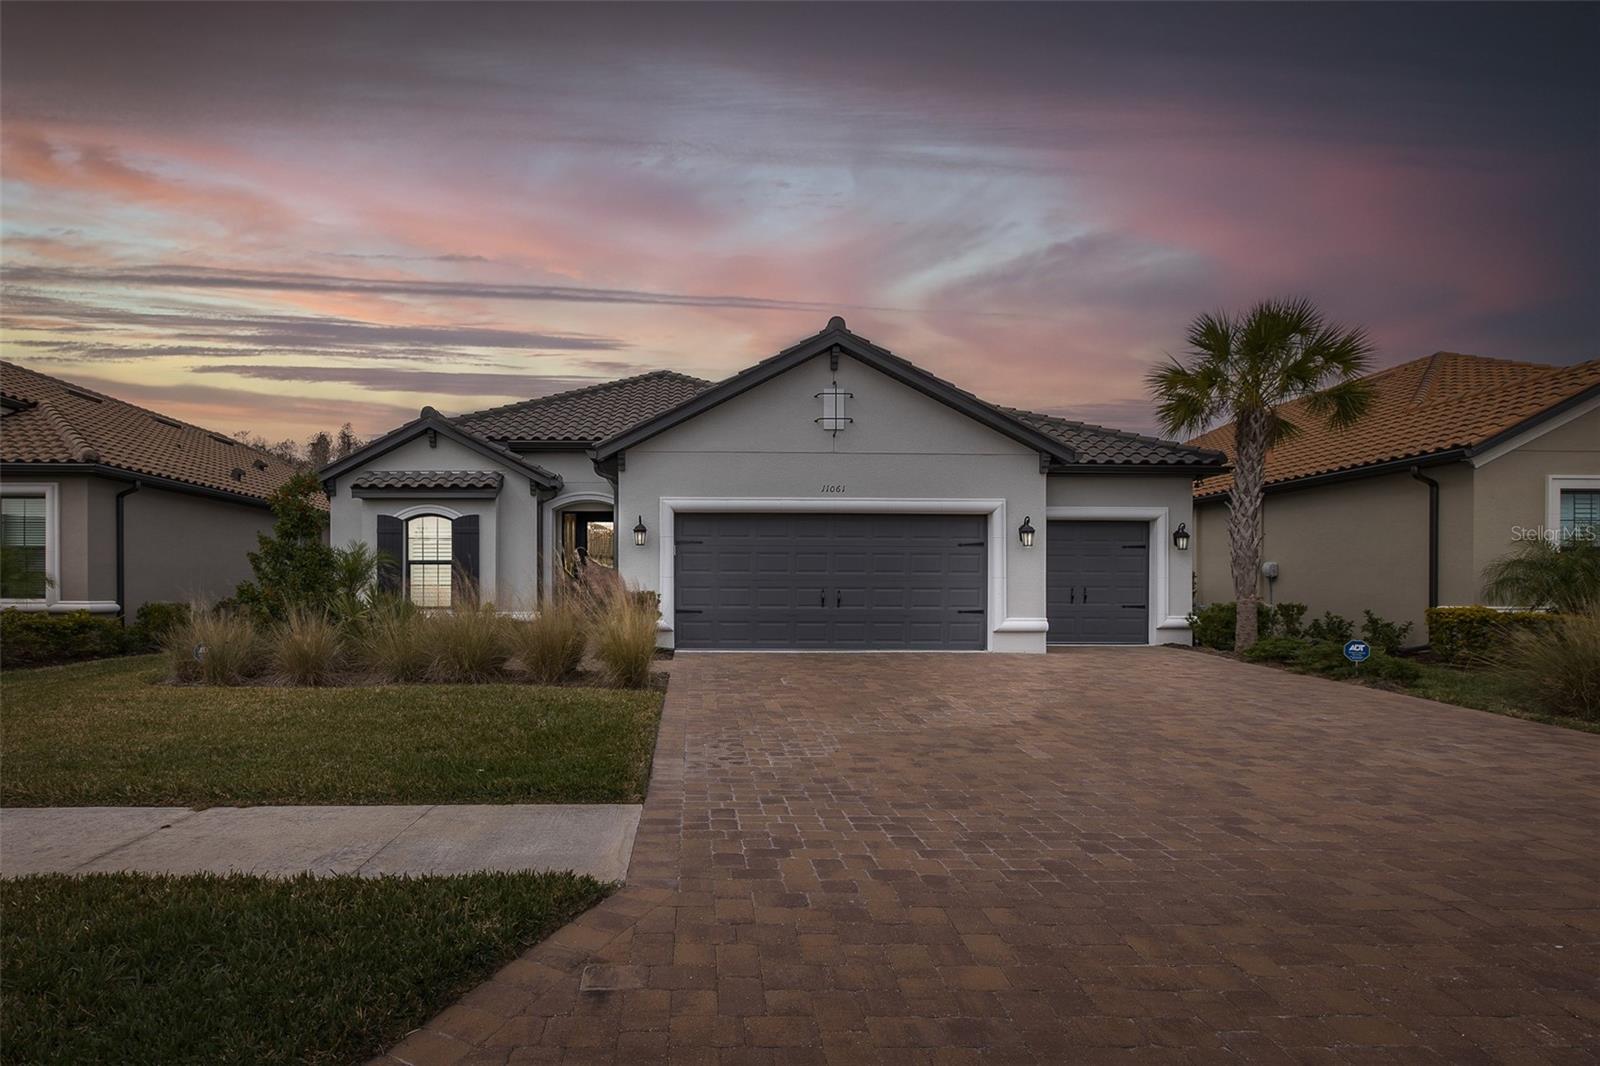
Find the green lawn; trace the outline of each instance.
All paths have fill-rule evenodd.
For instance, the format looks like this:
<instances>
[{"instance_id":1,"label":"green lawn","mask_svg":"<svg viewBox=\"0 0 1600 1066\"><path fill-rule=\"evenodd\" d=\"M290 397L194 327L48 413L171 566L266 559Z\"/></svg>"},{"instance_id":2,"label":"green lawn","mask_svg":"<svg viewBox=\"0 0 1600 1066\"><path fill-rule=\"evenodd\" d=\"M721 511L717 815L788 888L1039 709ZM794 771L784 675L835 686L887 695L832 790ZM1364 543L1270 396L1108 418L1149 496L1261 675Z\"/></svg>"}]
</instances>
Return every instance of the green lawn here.
<instances>
[{"instance_id":1,"label":"green lawn","mask_svg":"<svg viewBox=\"0 0 1600 1066\"><path fill-rule=\"evenodd\" d=\"M1400 687L1403 692L1420 697L1523 719L1600 734L1600 723L1572 717L1552 715L1531 708L1516 686L1502 675L1487 669L1468 670L1436 663L1417 662L1422 674L1417 682Z\"/></svg>"},{"instance_id":2,"label":"green lawn","mask_svg":"<svg viewBox=\"0 0 1600 1066\"><path fill-rule=\"evenodd\" d=\"M314 689L175 687L160 683L160 659L143 656L0 674L0 804L9 806L536 802L641 802L647 785L661 701L659 692L515 685L426 685Z\"/></svg>"},{"instance_id":3,"label":"green lawn","mask_svg":"<svg viewBox=\"0 0 1600 1066\"><path fill-rule=\"evenodd\" d=\"M111 875L33 877L0 883L0 1040L8 1063L349 1063L363 1060L399 1039L520 952L599 900L606 889L591 879L568 874L485 874L448 878L386 879Z\"/></svg>"}]
</instances>

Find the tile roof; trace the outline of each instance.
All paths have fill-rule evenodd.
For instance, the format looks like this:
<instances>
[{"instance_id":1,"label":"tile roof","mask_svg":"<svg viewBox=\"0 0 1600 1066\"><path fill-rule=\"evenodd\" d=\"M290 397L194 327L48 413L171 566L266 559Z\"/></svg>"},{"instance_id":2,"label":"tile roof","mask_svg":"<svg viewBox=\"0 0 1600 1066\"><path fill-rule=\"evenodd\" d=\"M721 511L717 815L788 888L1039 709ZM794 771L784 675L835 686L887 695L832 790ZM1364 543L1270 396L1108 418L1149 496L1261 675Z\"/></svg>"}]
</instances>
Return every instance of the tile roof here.
<instances>
[{"instance_id":1,"label":"tile roof","mask_svg":"<svg viewBox=\"0 0 1600 1066\"><path fill-rule=\"evenodd\" d=\"M658 415L710 387L711 382L673 371L660 370L459 416L451 420L456 426L492 441L512 441L572 442L575 447L588 445Z\"/></svg>"},{"instance_id":2,"label":"tile roof","mask_svg":"<svg viewBox=\"0 0 1600 1066\"><path fill-rule=\"evenodd\" d=\"M1223 460L1221 452L1201 449L1158 438L1020 409L1001 407L1001 411L1074 449L1078 454L1078 462L1091 465L1175 465L1201 467L1219 465Z\"/></svg>"},{"instance_id":3,"label":"tile roof","mask_svg":"<svg viewBox=\"0 0 1600 1066\"><path fill-rule=\"evenodd\" d=\"M372 471L362 472L352 483L352 489L499 489L504 481L502 475L495 471L410 471L402 470Z\"/></svg>"},{"instance_id":4,"label":"tile roof","mask_svg":"<svg viewBox=\"0 0 1600 1066\"><path fill-rule=\"evenodd\" d=\"M6 361L0 361L0 389L6 412L0 419L0 461L9 464L97 464L137 474L168 479L255 500L263 500L298 470L292 463L213 432Z\"/></svg>"},{"instance_id":5,"label":"tile roof","mask_svg":"<svg viewBox=\"0 0 1600 1066\"><path fill-rule=\"evenodd\" d=\"M1600 385L1600 359L1565 367L1440 352L1368 376L1375 390L1373 406L1359 424L1335 432L1305 413L1303 400L1286 405L1282 413L1301 428L1299 435L1269 450L1266 466L1267 485L1480 445L1563 402ZM1189 444L1233 453L1232 422L1192 439ZM1232 488L1232 476L1224 474L1197 482L1196 497L1220 495Z\"/></svg>"}]
</instances>

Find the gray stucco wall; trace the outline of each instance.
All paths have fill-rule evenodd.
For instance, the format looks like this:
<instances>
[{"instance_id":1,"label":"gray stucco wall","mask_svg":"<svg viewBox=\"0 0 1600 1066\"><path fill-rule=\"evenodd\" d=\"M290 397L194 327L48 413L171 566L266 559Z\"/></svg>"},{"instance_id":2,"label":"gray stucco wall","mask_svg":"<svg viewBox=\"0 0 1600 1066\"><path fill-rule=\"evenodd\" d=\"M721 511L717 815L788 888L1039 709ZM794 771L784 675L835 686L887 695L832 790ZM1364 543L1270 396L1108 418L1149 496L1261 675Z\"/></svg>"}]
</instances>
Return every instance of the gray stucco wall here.
<instances>
[{"instance_id":1,"label":"gray stucco wall","mask_svg":"<svg viewBox=\"0 0 1600 1066\"><path fill-rule=\"evenodd\" d=\"M232 595L238 583L252 576L247 554L257 547L259 533L272 531L273 517L269 509L145 486L124 499L126 610L130 618L145 601L213 602ZM114 493L123 486L107 481L105 548L95 556L112 560L109 568L114 589Z\"/></svg>"},{"instance_id":2,"label":"gray stucco wall","mask_svg":"<svg viewBox=\"0 0 1600 1066\"><path fill-rule=\"evenodd\" d=\"M1152 582L1151 618L1153 643L1190 643L1191 635L1187 620L1192 604L1194 561L1201 539L1196 528L1193 501L1193 479L1186 475L1059 475L1048 478L1047 517L1063 519L1084 518L1132 518L1151 522L1151 548L1159 553ZM1188 551L1180 551L1172 544L1172 534L1180 522L1188 525L1192 542ZM1160 577L1162 565L1166 569L1164 582ZM1150 517L1150 512L1161 512L1160 518ZM1035 522L1047 538L1047 530Z\"/></svg>"},{"instance_id":3,"label":"gray stucco wall","mask_svg":"<svg viewBox=\"0 0 1600 1066\"><path fill-rule=\"evenodd\" d=\"M502 610L524 612L535 608L537 563L537 504L525 472L441 436L434 447L422 436L374 459L364 470L496 470L503 475L504 483L498 499L452 498L431 495L356 499L349 492L360 471L349 471L337 480L331 504L330 542L337 548L355 539L376 547L377 515L385 514L409 517L419 513L438 513L450 516L473 514L480 516L480 585L485 597Z\"/></svg>"},{"instance_id":4,"label":"gray stucco wall","mask_svg":"<svg viewBox=\"0 0 1600 1066\"><path fill-rule=\"evenodd\" d=\"M1039 472L1038 453L844 355L840 362L837 384L852 393L846 412L854 421L834 436L814 422L822 412L816 394L835 380L826 356L817 357L628 451L620 480L621 524L629 528L638 514L652 531L643 549L620 537L619 568L626 581L670 594L663 579L662 553L667 550L670 577L671 528L663 513L662 498L783 501L797 507L871 511L873 500L996 500L1001 505L991 543L990 645L994 650L1038 651L1044 648L1044 553L1039 545L1023 550L1014 532L1026 514L1037 523L1045 508L1045 479ZM671 644L671 631L663 631L663 644ZM1003 613L994 608L1003 597Z\"/></svg>"}]
</instances>

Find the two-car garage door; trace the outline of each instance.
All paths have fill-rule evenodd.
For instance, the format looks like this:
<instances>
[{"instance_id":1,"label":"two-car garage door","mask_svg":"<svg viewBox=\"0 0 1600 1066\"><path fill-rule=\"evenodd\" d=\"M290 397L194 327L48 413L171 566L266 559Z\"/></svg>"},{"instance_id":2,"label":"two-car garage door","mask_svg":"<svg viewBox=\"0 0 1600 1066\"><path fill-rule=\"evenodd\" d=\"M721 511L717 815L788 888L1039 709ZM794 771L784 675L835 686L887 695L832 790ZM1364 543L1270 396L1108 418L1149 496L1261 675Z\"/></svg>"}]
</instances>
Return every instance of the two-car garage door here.
<instances>
[{"instance_id":1,"label":"two-car garage door","mask_svg":"<svg viewBox=\"0 0 1600 1066\"><path fill-rule=\"evenodd\" d=\"M679 649L984 649L986 640L986 519L985 515L678 513L675 522L676 551L674 625Z\"/></svg>"}]
</instances>

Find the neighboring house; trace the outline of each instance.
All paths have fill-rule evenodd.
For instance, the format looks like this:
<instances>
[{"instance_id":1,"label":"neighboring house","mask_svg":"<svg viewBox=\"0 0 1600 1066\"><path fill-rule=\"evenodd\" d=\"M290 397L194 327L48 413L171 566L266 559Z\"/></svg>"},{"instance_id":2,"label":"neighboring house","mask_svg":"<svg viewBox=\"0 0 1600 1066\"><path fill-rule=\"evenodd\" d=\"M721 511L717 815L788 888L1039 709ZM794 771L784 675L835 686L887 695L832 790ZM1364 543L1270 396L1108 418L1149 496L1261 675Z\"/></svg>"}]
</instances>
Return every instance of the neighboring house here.
<instances>
[{"instance_id":1,"label":"neighboring house","mask_svg":"<svg viewBox=\"0 0 1600 1066\"><path fill-rule=\"evenodd\" d=\"M439 606L452 600L451 572L476 580L480 595L504 610L532 610L560 570L613 562L624 580L661 596L661 644L682 649L944 649L1042 651L1048 642L1145 643L1188 642L1192 552L1177 548L1174 533L1192 521L1192 480L1222 468L1218 453L987 403L850 332L837 317L818 334L715 385L674 373L658 372L447 420L428 407L420 417L322 472L332 508L332 541L362 540L401 562L386 579L418 603Z\"/></svg>"},{"instance_id":2,"label":"neighboring house","mask_svg":"<svg viewBox=\"0 0 1600 1066\"><path fill-rule=\"evenodd\" d=\"M1261 594L1274 600L1306 603L1314 616L1329 610L1359 622L1365 608L1391 620L1412 622L1416 639L1425 639L1424 610L1429 606L1481 603L1481 575L1486 565L1511 550L1518 538L1569 536L1600 524L1600 360L1562 367L1441 352L1369 376L1376 397L1369 413L1352 428L1331 432L1296 401L1284 410L1301 432L1268 452L1263 565L1276 564L1277 578L1261 580ZM1227 502L1232 477L1223 473L1196 483L1198 602L1234 600L1229 558ZM1234 453L1232 423L1195 438L1190 444Z\"/></svg>"},{"instance_id":3,"label":"neighboring house","mask_svg":"<svg viewBox=\"0 0 1600 1066\"><path fill-rule=\"evenodd\" d=\"M0 362L0 535L5 551L0 606L59 612L82 609L101 614L134 613L143 602L222 598L251 574L246 555L273 523L266 497L295 471L288 462L223 436L8 362Z\"/></svg>"}]
</instances>

